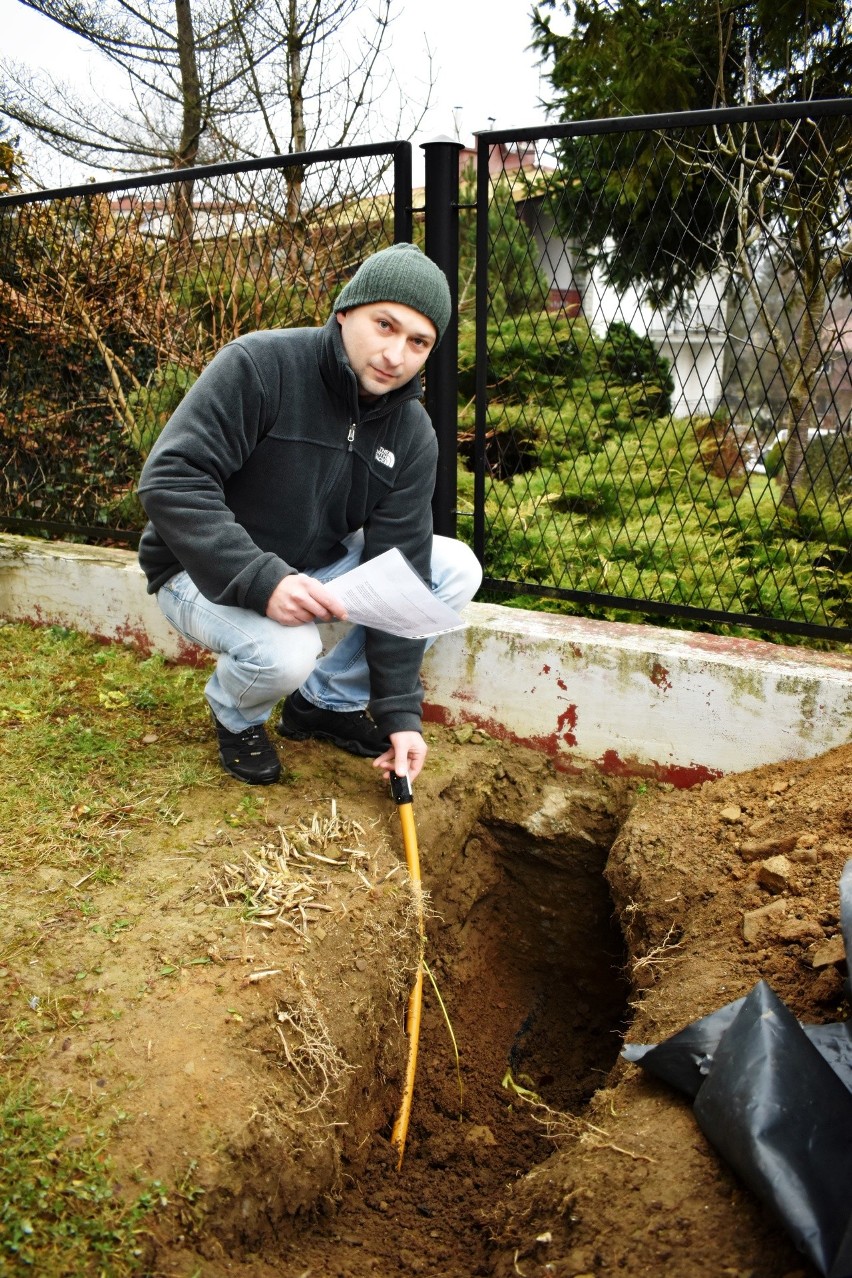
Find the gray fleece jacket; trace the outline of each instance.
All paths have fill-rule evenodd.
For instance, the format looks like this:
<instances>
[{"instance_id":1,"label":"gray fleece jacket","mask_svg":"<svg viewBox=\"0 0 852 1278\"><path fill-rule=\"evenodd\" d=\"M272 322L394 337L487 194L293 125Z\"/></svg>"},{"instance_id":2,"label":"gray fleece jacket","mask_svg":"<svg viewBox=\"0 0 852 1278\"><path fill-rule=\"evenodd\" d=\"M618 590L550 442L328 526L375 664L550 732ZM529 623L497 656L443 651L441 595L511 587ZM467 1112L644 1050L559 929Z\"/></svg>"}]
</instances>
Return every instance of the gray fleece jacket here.
<instances>
[{"instance_id":1,"label":"gray fleece jacket","mask_svg":"<svg viewBox=\"0 0 852 1278\"><path fill-rule=\"evenodd\" d=\"M271 592L286 575L328 565L343 554L342 538L363 527L367 560L396 545L428 584L430 577L432 531L431 502L437 466L437 439L420 399L420 378L370 404L359 401L356 377L349 364L336 317L332 316L323 328L262 331L243 336L222 349L192 387L163 430L142 471L138 491L149 520L140 542L139 559L152 594L182 568L210 601L251 609L264 616ZM367 630L367 653L371 682L370 711L382 733L419 729L422 694L419 675L424 643Z\"/></svg>"}]
</instances>

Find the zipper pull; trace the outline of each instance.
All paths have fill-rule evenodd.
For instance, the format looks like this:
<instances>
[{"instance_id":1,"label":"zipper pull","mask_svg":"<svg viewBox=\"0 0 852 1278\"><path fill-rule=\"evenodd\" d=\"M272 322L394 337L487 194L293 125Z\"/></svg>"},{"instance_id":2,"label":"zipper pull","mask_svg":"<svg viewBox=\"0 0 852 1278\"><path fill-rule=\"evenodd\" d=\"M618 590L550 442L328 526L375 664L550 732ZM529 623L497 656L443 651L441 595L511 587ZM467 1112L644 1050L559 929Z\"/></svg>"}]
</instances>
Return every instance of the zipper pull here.
<instances>
[{"instance_id":1,"label":"zipper pull","mask_svg":"<svg viewBox=\"0 0 852 1278\"><path fill-rule=\"evenodd\" d=\"M356 427L354 423L350 427L347 438L348 440L348 451L351 452L353 451L353 442L355 437Z\"/></svg>"}]
</instances>

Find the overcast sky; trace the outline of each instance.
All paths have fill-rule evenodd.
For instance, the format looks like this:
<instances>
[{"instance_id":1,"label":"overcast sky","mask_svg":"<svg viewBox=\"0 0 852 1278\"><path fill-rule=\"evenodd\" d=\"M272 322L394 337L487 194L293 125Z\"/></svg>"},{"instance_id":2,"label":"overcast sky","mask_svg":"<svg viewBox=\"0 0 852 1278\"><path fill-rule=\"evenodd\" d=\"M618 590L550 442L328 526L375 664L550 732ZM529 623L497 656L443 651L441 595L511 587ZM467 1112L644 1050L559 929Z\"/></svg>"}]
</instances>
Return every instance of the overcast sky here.
<instances>
[{"instance_id":1,"label":"overcast sky","mask_svg":"<svg viewBox=\"0 0 852 1278\"><path fill-rule=\"evenodd\" d=\"M427 75L424 56L427 39L432 51L435 83L432 106L422 129L415 137L415 180L420 166L419 144L440 135L455 137L467 145L473 142L474 131L492 127L510 129L543 123L546 116L538 101L549 92L530 49L532 0L502 0L498 7L493 0L426 0L426 4L397 0L392 33L391 56L402 84L411 83L412 97L423 97L419 86ZM85 45L16 0L0 0L0 27L4 54L69 79L87 80ZM62 181L80 181L84 175L62 171ZM383 136L357 139L362 142L388 140Z\"/></svg>"}]
</instances>

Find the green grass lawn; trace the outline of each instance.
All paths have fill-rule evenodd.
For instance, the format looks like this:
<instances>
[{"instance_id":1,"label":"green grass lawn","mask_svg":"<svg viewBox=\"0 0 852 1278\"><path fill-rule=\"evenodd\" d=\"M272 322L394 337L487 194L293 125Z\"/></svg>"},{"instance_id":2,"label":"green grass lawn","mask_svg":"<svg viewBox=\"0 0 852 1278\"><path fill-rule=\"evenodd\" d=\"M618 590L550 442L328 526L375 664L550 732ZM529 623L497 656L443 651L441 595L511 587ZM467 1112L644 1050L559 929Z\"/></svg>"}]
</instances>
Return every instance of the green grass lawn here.
<instances>
[{"instance_id":1,"label":"green grass lawn","mask_svg":"<svg viewBox=\"0 0 852 1278\"><path fill-rule=\"evenodd\" d=\"M0 1274L16 1275L121 1278L139 1272L145 1261L140 1226L165 1191L158 1184L140 1185L130 1196L113 1193L104 1121L40 1091L37 1079L40 1046L74 1020L73 1002L29 995L20 980L59 912L81 919L95 914L98 883L120 881L126 863L128 834L145 826L173 824L176 799L187 787L209 783L218 772L211 760L201 694L204 674L186 667L170 667L158 656L145 660L129 649L103 645L63 629L0 625L0 842L4 851L0 876L0 1035L3 1069L0 1079L0 1137L3 1153L0 1180ZM56 870L66 885L61 893L32 894L38 904L24 921L12 914L13 887L45 870Z\"/></svg>"},{"instance_id":2,"label":"green grass lawn","mask_svg":"<svg viewBox=\"0 0 852 1278\"><path fill-rule=\"evenodd\" d=\"M796 512L780 504L776 481L761 472L717 478L702 463L691 423L664 418L636 421L631 428L601 432L587 405L572 403L570 415L565 408L538 410L534 423L525 424L522 409L496 404L491 409L494 426L538 437L538 467L524 473L486 480L486 575L494 579L691 608L730 612L732 628L740 614L833 627L852 627L852 551L847 502L813 491ZM523 606L619 619L641 619L641 610L603 610L523 595ZM469 536L473 498L473 476L462 470L459 481L460 533ZM769 626L760 636L777 639L779 633ZM674 625L690 628L682 617Z\"/></svg>"}]
</instances>

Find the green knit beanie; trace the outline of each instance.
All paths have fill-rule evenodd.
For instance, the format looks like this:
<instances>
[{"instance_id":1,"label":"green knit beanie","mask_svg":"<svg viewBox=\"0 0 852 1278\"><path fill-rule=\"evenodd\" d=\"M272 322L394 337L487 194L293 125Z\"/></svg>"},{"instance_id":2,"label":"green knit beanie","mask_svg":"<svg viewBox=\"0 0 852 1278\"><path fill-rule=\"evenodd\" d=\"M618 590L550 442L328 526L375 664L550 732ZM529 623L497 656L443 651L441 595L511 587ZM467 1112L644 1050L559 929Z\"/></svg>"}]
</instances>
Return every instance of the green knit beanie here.
<instances>
[{"instance_id":1,"label":"green knit beanie","mask_svg":"<svg viewBox=\"0 0 852 1278\"><path fill-rule=\"evenodd\" d=\"M416 246L410 243L402 242L380 251L365 260L337 297L333 309L334 313L377 302L394 302L408 306L429 318L435 326L437 333L436 346L440 342L451 316L451 297L448 283L444 272Z\"/></svg>"}]
</instances>

